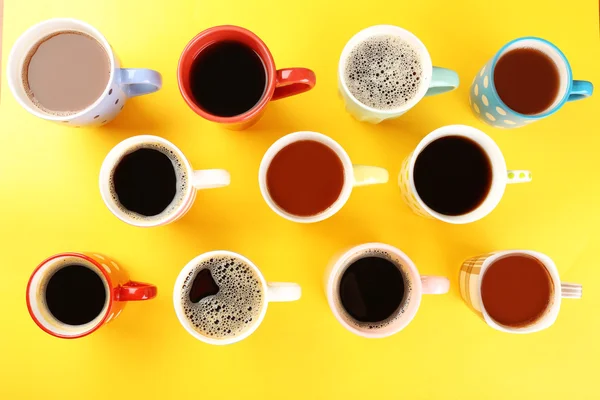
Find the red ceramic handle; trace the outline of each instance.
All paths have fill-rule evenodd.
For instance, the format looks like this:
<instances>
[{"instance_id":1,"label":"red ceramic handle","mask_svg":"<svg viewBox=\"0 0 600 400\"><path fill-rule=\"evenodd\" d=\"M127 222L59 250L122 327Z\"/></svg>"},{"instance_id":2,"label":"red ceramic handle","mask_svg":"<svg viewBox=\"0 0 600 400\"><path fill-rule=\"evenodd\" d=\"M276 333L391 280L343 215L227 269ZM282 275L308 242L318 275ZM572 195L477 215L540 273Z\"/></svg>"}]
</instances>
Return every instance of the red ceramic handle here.
<instances>
[{"instance_id":1,"label":"red ceramic handle","mask_svg":"<svg viewBox=\"0 0 600 400\"><path fill-rule=\"evenodd\" d=\"M157 294L157 290L156 286L150 284L138 282L131 281L120 287L115 290L116 294L115 300L120 301L131 301L148 300L154 298Z\"/></svg>"},{"instance_id":2,"label":"red ceramic handle","mask_svg":"<svg viewBox=\"0 0 600 400\"><path fill-rule=\"evenodd\" d=\"M316 78L315 74L312 70L304 68L291 68L287 69L276 70L276 88L272 99L275 100L305 92L313 88L316 83Z\"/></svg>"}]
</instances>

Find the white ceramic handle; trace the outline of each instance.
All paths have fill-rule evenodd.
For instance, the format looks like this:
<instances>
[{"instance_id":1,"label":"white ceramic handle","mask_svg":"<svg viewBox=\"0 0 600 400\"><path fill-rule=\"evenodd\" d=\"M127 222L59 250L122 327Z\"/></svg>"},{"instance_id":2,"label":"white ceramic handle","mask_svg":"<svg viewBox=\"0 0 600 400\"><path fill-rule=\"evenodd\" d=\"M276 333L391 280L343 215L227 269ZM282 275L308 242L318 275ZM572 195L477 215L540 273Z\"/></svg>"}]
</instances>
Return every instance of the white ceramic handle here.
<instances>
[{"instance_id":1,"label":"white ceramic handle","mask_svg":"<svg viewBox=\"0 0 600 400\"><path fill-rule=\"evenodd\" d=\"M450 287L450 283L449 279L445 277L435 276L421 276L422 290L424 294L444 294L448 292Z\"/></svg>"},{"instance_id":2,"label":"white ceramic handle","mask_svg":"<svg viewBox=\"0 0 600 400\"><path fill-rule=\"evenodd\" d=\"M301 298L301 288L298 284L294 283L273 282L269 282L267 285L267 300L270 302L284 302L295 301Z\"/></svg>"},{"instance_id":3,"label":"white ceramic handle","mask_svg":"<svg viewBox=\"0 0 600 400\"><path fill-rule=\"evenodd\" d=\"M388 182L389 178L388 171L383 168L373 166L357 165L353 165L354 187L378 184L383 184Z\"/></svg>"},{"instance_id":4,"label":"white ceramic handle","mask_svg":"<svg viewBox=\"0 0 600 400\"><path fill-rule=\"evenodd\" d=\"M578 284L569 283L561 282L561 297L564 298L572 298L577 299L582 298L582 285Z\"/></svg>"},{"instance_id":5,"label":"white ceramic handle","mask_svg":"<svg viewBox=\"0 0 600 400\"><path fill-rule=\"evenodd\" d=\"M516 183L522 183L531 182L532 180L532 175L530 171L524 170L508 170L507 173L507 183L511 184Z\"/></svg>"},{"instance_id":6,"label":"white ceramic handle","mask_svg":"<svg viewBox=\"0 0 600 400\"><path fill-rule=\"evenodd\" d=\"M211 170L197 170L193 172L192 181L192 185L197 189L206 189L222 187L230 185L230 174L226 170L218 169L213 169Z\"/></svg>"}]
</instances>

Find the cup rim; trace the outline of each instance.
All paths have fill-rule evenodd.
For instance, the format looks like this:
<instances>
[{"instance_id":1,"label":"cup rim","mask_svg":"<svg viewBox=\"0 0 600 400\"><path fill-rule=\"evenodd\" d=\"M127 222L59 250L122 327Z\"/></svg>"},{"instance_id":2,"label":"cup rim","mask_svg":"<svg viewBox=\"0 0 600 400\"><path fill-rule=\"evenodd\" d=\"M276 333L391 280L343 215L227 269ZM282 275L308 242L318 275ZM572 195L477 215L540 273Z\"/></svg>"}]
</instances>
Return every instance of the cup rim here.
<instances>
[{"instance_id":1,"label":"cup rim","mask_svg":"<svg viewBox=\"0 0 600 400\"><path fill-rule=\"evenodd\" d=\"M268 306L267 289L267 283L260 269L251 261L246 257L238 253L226 250L214 250L200 254L187 263L182 269L176 279L173 291L173 301L175 312L180 323L187 332L197 339L208 344L217 345L226 345L238 342L246 338L256 331L261 324L266 314ZM232 338L220 339L215 339L207 337L203 335L192 327L185 315L181 304L180 293L186 277L200 262L208 258L222 256L239 259L253 269L260 281L263 292L264 299L261 312L256 321L251 327L238 336Z\"/></svg>"},{"instance_id":2,"label":"cup rim","mask_svg":"<svg viewBox=\"0 0 600 400\"><path fill-rule=\"evenodd\" d=\"M174 221L178 216L182 209L186 208L190 199L195 193L192 180L193 172L192 166L181 150L171 142L161 137L152 135L139 135L125 139L113 147L106 156L102 164L99 176L99 183L101 195L104 203L111 213L124 222L137 227L153 227L163 225ZM111 174L115 166L122 157L127 154L127 150L131 149L137 145L149 144L150 143L158 143L172 150L183 163L184 171L187 176L188 187L179 205L169 213L159 219L152 217L148 219L135 219L128 216L117 207L110 194L110 190L109 183Z\"/></svg>"},{"instance_id":3,"label":"cup rim","mask_svg":"<svg viewBox=\"0 0 600 400\"><path fill-rule=\"evenodd\" d=\"M352 191L354 182L353 173L353 167L349 156L341 145L331 138L321 133L310 131L298 131L286 135L274 142L264 154L259 167L258 179L259 183L259 187L263 198L267 204L275 213L288 220L293 222L308 223L320 222L336 214L345 204L348 200ZM284 148L291 144L303 140L313 140L325 145L335 152L342 163L344 170L344 183L341 191L338 197L332 205L321 213L311 216L298 216L287 212L277 205L271 197L267 184L267 171L274 157Z\"/></svg>"},{"instance_id":4,"label":"cup rim","mask_svg":"<svg viewBox=\"0 0 600 400\"><path fill-rule=\"evenodd\" d=\"M393 246L383 243L371 242L354 246L346 251L336 259L332 266L326 279L326 295L329 307L337 321L345 328L349 331L359 336L367 338L382 338L392 336L407 327L416 315L420 306L423 292L422 287L421 276L415 264L404 252ZM402 317L398 319L394 327L388 332L383 332L379 330L371 331L361 329L350 324L345 320L338 309L335 300L335 288L336 284L339 279L335 279L339 274L342 269L347 267L348 261L357 254L373 249L382 250L389 252L404 261L408 271L411 275L412 293L412 297Z\"/></svg>"},{"instance_id":5,"label":"cup rim","mask_svg":"<svg viewBox=\"0 0 600 400\"><path fill-rule=\"evenodd\" d=\"M490 214L497 206L500 202L504 194L507 182L507 169L504 157L500 149L490 136L478 129L470 126L457 124L443 126L432 131L423 138L409 157L410 159L408 167L409 175L409 186L417 202L428 214L441 221L454 224L464 224L474 222ZM484 151L489 160L492 167L492 182L485 200L475 209L465 214L454 216L442 214L430 208L421 198L416 188L414 177L414 169L417 158L426 146L438 139L449 136L463 136L476 142ZM481 143L484 142L485 146Z\"/></svg>"},{"instance_id":6,"label":"cup rim","mask_svg":"<svg viewBox=\"0 0 600 400\"><path fill-rule=\"evenodd\" d=\"M388 116L405 112L414 107L424 97L429 87L429 83L432 73L432 62L431 57L425 45L416 35L409 31L398 26L387 24L382 24L378 25L373 25L363 29L353 35L347 42L342 50L338 64L338 71L339 81L344 91L349 97L353 101L365 110L381 115ZM345 62L349 53L361 39L362 36L372 36L369 32L378 30L389 30L393 36L404 37L406 36L418 44L419 48L420 61L423 63L423 74L422 87L413 98L402 106L391 110L383 110L374 108L367 105L357 99L348 88L344 75Z\"/></svg>"},{"instance_id":7,"label":"cup rim","mask_svg":"<svg viewBox=\"0 0 600 400\"><path fill-rule=\"evenodd\" d=\"M109 275L98 262L84 253L72 252L66 252L53 255L47 258L38 265L31 274L26 287L26 302L29 314L32 319L40 329L49 334L56 337L66 339L74 339L86 336L96 331L106 322L113 303L113 297L111 292L112 282ZM96 266L109 289L107 294L108 300L108 304L104 312L104 316L92 327L88 330L74 335L66 335L52 330L46 327L35 315L32 305L32 300L30 294L34 278L41 269L49 263L54 260L67 257L80 258Z\"/></svg>"},{"instance_id":8,"label":"cup rim","mask_svg":"<svg viewBox=\"0 0 600 400\"><path fill-rule=\"evenodd\" d=\"M557 267L550 257L537 251L515 249L513 250L507 250L496 252L487 258L481 266L480 277L477 283L477 290L481 313L485 321L490 327L503 332L523 334L537 332L550 327L557 319L561 303L561 283ZM527 255L536 259L541 262L550 276L553 283L554 289L552 296L552 304L548 307L543 315L532 324L521 327L512 327L503 325L495 321L488 313L484 306L481 294L481 287L485 273L492 264L499 259L510 255Z\"/></svg>"},{"instance_id":9,"label":"cup rim","mask_svg":"<svg viewBox=\"0 0 600 400\"><path fill-rule=\"evenodd\" d=\"M568 60L562 51L554 44L542 38L531 36L527 36L514 39L508 42L497 51L492 60L490 73L491 81L491 88L492 92L502 107L510 111L519 117L528 120L535 120L543 118L553 114L564 105L567 101L572 88L573 79L572 74L572 70L568 61ZM495 69L497 62L504 53L507 48L515 44L527 40L538 41L550 47L563 61L567 72L567 85L562 99L554 106L539 114L523 114L514 110L503 101L497 92L495 83L493 78Z\"/></svg>"},{"instance_id":10,"label":"cup rim","mask_svg":"<svg viewBox=\"0 0 600 400\"><path fill-rule=\"evenodd\" d=\"M186 103L195 113L208 120L213 122L227 124L244 122L252 119L263 111L266 106L271 100L275 90L276 78L276 70L273 56L264 42L253 32L243 27L232 25L222 25L209 28L199 33L190 40L182 52L178 62L177 73L177 77L179 90ZM241 114L229 117L223 117L212 114L202 109L196 102L183 83L185 79L183 68L184 63L189 57L194 58L208 46L219 41L214 41L207 44L199 50L192 53L197 43L202 41L206 38L220 32L232 32L247 36L259 48L262 54L258 54L262 61L265 67L266 79L266 86L262 97L258 103L254 105L251 109Z\"/></svg>"},{"instance_id":11,"label":"cup rim","mask_svg":"<svg viewBox=\"0 0 600 400\"><path fill-rule=\"evenodd\" d=\"M98 106L104 99L107 95L115 80L115 76L117 72L115 58L111 46L103 34L97 29L88 23L74 18L52 18L40 22L31 26L20 35L15 42L12 47L7 60L7 74L8 85L13 96L22 107L35 116L46 120L55 121L70 121L83 115ZM97 99L90 105L84 109L73 114L61 116L43 112L23 101L17 94L18 90L12 77L16 74L20 77L22 76L21 72L15 71L16 67L15 53L29 34L32 34L35 29L52 23L70 24L81 25L93 32L93 36L84 31L80 31L91 36L100 43L109 58L110 66L110 75L105 87ZM57 29L56 32L63 30L78 30L71 27L72 28ZM36 39L36 43L48 35Z\"/></svg>"}]
</instances>

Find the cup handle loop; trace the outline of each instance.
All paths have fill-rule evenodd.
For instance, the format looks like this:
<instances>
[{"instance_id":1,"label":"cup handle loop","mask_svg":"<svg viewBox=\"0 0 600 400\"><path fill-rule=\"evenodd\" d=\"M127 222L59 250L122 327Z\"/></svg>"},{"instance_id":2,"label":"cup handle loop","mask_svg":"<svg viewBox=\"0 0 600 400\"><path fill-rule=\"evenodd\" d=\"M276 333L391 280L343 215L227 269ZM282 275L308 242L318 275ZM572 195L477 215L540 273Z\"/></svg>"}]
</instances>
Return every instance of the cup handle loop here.
<instances>
[{"instance_id":1,"label":"cup handle loop","mask_svg":"<svg viewBox=\"0 0 600 400\"><path fill-rule=\"evenodd\" d=\"M157 294L157 290L156 286L146 283L131 281L114 289L114 300L119 301L136 301L153 299Z\"/></svg>"},{"instance_id":2,"label":"cup handle loop","mask_svg":"<svg viewBox=\"0 0 600 400\"><path fill-rule=\"evenodd\" d=\"M530 171L524 170L508 170L507 173L507 183L511 184L518 183L522 183L531 182L532 180L532 175Z\"/></svg>"},{"instance_id":3,"label":"cup handle loop","mask_svg":"<svg viewBox=\"0 0 600 400\"><path fill-rule=\"evenodd\" d=\"M270 282L267 285L267 300L270 302L287 302L299 300L301 296L301 288L298 284L294 283Z\"/></svg>"},{"instance_id":4,"label":"cup handle loop","mask_svg":"<svg viewBox=\"0 0 600 400\"><path fill-rule=\"evenodd\" d=\"M304 68L290 68L286 69L281 69L276 71L276 87L273 95L272 100L277 100L286 97L298 94L311 90L316 85L316 75L312 70Z\"/></svg>"},{"instance_id":5,"label":"cup handle loop","mask_svg":"<svg viewBox=\"0 0 600 400\"><path fill-rule=\"evenodd\" d=\"M431 81L428 89L425 96L435 95L447 92L456 89L459 85L459 77L456 71L448 69L434 66L433 68Z\"/></svg>"},{"instance_id":6,"label":"cup handle loop","mask_svg":"<svg viewBox=\"0 0 600 400\"><path fill-rule=\"evenodd\" d=\"M137 68L120 68L120 74L121 84L124 85L124 90L128 98L152 93L158 91L162 86L162 78L160 73L154 70Z\"/></svg>"},{"instance_id":7,"label":"cup handle loop","mask_svg":"<svg viewBox=\"0 0 600 400\"><path fill-rule=\"evenodd\" d=\"M382 184L387 183L389 179L389 175L388 171L384 169L379 167L359 165L353 165L353 170L354 182L353 186L363 186L377 184Z\"/></svg>"},{"instance_id":8,"label":"cup handle loop","mask_svg":"<svg viewBox=\"0 0 600 400\"><path fill-rule=\"evenodd\" d=\"M217 188L227 186L230 184L230 175L228 171L220 169L212 169L210 170L199 170L193 171L192 180L192 185L197 189L204 189Z\"/></svg>"},{"instance_id":9,"label":"cup handle loop","mask_svg":"<svg viewBox=\"0 0 600 400\"><path fill-rule=\"evenodd\" d=\"M445 277L435 276L426 276L422 275L421 278L422 288L423 294L444 294L448 292L450 287L450 283L449 279Z\"/></svg>"},{"instance_id":10,"label":"cup handle loop","mask_svg":"<svg viewBox=\"0 0 600 400\"><path fill-rule=\"evenodd\" d=\"M563 298L567 298L578 299L582 298L582 285L578 284L568 283L561 282L561 297Z\"/></svg>"},{"instance_id":11,"label":"cup handle loop","mask_svg":"<svg viewBox=\"0 0 600 400\"><path fill-rule=\"evenodd\" d=\"M592 83L588 81L578 80L573 80L572 87L568 97L567 101L571 101L580 100L589 97L593 94L593 90L594 88Z\"/></svg>"}]
</instances>

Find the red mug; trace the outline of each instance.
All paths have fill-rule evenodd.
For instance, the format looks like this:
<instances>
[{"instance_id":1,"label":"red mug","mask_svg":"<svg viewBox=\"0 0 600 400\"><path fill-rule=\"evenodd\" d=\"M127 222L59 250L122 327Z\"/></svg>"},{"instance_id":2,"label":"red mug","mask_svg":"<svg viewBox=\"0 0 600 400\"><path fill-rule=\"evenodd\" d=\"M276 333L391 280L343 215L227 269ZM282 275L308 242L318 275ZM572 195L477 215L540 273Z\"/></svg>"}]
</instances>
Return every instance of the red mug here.
<instances>
[{"instance_id":1,"label":"red mug","mask_svg":"<svg viewBox=\"0 0 600 400\"><path fill-rule=\"evenodd\" d=\"M190 41L183 51L178 64L178 83L180 91L184 99L191 109L199 115L208 120L223 124L228 128L237 130L244 129L254 124L262 115L267 105L271 100L275 100L305 92L313 88L316 83L316 76L312 70L304 68L291 68L276 70L273 57L265 44L260 38L250 31L241 27L225 25L213 27L201 32ZM210 113L200 107L195 100L190 87L190 74L193 62L199 54L211 45L224 41L235 41L243 44L253 49L263 62L266 72L266 88L262 97L256 105L244 113L230 117L222 117Z\"/></svg>"},{"instance_id":2,"label":"red mug","mask_svg":"<svg viewBox=\"0 0 600 400\"><path fill-rule=\"evenodd\" d=\"M107 257L96 253L62 253L52 256L44 261L35 269L30 278L27 286L26 299L28 310L35 323L44 331L53 336L71 339L86 336L115 319L120 315L127 301L149 300L155 297L158 289L153 285L131 281L126 271L114 261ZM84 312L93 314L89 319L76 324L73 318L81 319L83 311L79 310L74 315L73 304L82 305L82 296L88 295L87 290L94 291L95 297L102 297L86 303L88 309ZM74 265L86 267L84 280L81 271L69 271L70 276L63 272L60 282L51 283L52 278L58 278L58 274L63 268ZM82 287L73 288L73 281L89 283L84 290ZM48 294L51 289L55 295L60 290L60 296L52 299ZM99 285L100 281L104 287L104 295L103 299ZM64 295L68 290L72 290L72 296ZM97 281L89 272L96 273ZM51 307L57 307L52 313ZM55 317L60 312L64 314ZM52 302L53 306L48 305Z\"/></svg>"}]
</instances>

